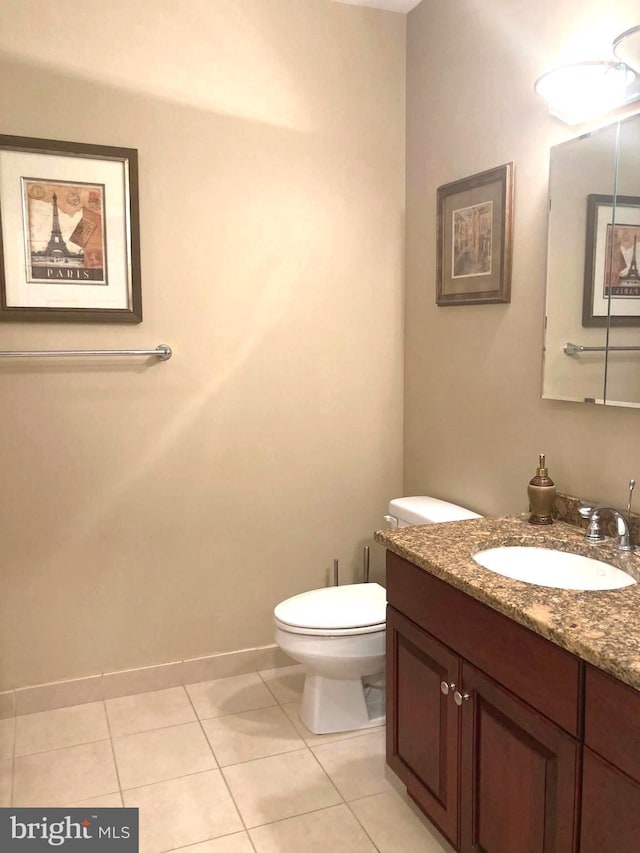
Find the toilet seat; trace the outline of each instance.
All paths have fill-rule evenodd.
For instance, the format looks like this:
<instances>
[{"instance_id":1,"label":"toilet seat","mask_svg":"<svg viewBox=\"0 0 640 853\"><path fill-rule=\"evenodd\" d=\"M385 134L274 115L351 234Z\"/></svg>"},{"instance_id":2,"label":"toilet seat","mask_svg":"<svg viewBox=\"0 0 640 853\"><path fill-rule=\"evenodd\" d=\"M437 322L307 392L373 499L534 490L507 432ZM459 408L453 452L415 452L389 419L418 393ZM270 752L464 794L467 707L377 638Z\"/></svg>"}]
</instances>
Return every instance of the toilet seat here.
<instances>
[{"instance_id":1,"label":"toilet seat","mask_svg":"<svg viewBox=\"0 0 640 853\"><path fill-rule=\"evenodd\" d=\"M293 626L274 618L274 623L276 627L285 632L302 635L306 635L320 637L342 637L353 636L378 632L380 631L384 632L386 627L384 622L371 626L356 628L336 629L307 628L300 626Z\"/></svg>"},{"instance_id":2,"label":"toilet seat","mask_svg":"<svg viewBox=\"0 0 640 853\"><path fill-rule=\"evenodd\" d=\"M274 610L274 623L282 630L292 633L320 636L349 636L384 631L386 620L386 590L376 583L346 585L313 590L292 597L278 604Z\"/></svg>"}]
</instances>

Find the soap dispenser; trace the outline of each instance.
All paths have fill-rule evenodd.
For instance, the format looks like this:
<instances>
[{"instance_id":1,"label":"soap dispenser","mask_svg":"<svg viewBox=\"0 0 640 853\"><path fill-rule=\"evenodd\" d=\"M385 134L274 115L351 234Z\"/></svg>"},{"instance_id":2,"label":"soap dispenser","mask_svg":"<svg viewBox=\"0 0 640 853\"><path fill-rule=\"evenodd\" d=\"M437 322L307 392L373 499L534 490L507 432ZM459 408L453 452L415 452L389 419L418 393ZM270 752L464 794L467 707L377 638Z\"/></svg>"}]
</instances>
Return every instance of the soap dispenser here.
<instances>
[{"instance_id":1,"label":"soap dispenser","mask_svg":"<svg viewBox=\"0 0 640 853\"><path fill-rule=\"evenodd\" d=\"M528 494L531 514L528 523L543 525L553 523L552 512L556 491L555 483L548 475L548 470L545 466L545 454L539 454L539 466L534 477L530 481L528 485Z\"/></svg>"}]
</instances>

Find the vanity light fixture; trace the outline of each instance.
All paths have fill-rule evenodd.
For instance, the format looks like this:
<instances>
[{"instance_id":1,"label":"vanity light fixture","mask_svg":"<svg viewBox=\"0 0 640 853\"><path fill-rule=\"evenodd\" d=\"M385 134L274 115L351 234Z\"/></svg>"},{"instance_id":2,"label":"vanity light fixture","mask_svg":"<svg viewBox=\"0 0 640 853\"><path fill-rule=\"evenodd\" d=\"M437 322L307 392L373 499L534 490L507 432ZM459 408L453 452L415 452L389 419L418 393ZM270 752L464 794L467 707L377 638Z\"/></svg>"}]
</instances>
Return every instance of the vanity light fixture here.
<instances>
[{"instance_id":1,"label":"vanity light fixture","mask_svg":"<svg viewBox=\"0 0 640 853\"><path fill-rule=\"evenodd\" d=\"M639 96L633 85L637 78L636 72L621 61L596 60L580 62L559 67L542 75L534 84L535 91L545 99L550 113L568 124L577 124L607 113L616 108L623 106Z\"/></svg>"},{"instance_id":2,"label":"vanity light fixture","mask_svg":"<svg viewBox=\"0 0 640 853\"><path fill-rule=\"evenodd\" d=\"M613 51L615 56L629 67L640 73L640 24L621 33L613 42Z\"/></svg>"}]
</instances>

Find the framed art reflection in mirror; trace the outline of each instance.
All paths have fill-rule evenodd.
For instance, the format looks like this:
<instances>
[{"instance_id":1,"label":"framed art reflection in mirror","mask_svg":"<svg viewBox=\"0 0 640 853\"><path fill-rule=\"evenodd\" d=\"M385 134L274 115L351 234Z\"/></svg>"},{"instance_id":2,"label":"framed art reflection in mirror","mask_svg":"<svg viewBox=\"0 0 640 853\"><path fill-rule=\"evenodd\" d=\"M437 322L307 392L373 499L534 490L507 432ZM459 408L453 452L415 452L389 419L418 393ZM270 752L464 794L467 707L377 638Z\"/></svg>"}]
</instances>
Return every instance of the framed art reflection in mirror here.
<instances>
[{"instance_id":1,"label":"framed art reflection in mirror","mask_svg":"<svg viewBox=\"0 0 640 853\"><path fill-rule=\"evenodd\" d=\"M583 313L583 326L606 326L609 321L612 326L640 326L640 197L590 194L588 198Z\"/></svg>"}]
</instances>

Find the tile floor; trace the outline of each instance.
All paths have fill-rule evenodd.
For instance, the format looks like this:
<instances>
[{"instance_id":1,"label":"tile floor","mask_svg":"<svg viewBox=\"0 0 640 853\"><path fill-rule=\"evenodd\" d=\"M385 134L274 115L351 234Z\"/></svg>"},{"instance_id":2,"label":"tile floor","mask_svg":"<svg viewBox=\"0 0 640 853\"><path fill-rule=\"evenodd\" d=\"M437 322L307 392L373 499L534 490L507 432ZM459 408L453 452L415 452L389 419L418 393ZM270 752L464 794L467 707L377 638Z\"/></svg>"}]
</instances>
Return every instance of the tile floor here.
<instances>
[{"instance_id":1,"label":"tile floor","mask_svg":"<svg viewBox=\"0 0 640 853\"><path fill-rule=\"evenodd\" d=\"M452 848L411 804L397 779L384 763L384 729L319 736L309 733L297 716L303 680L301 668L296 666L226 678L0 720L0 806L128 806L140 808L141 853L181 850L193 853L376 853L452 853Z\"/></svg>"}]
</instances>

